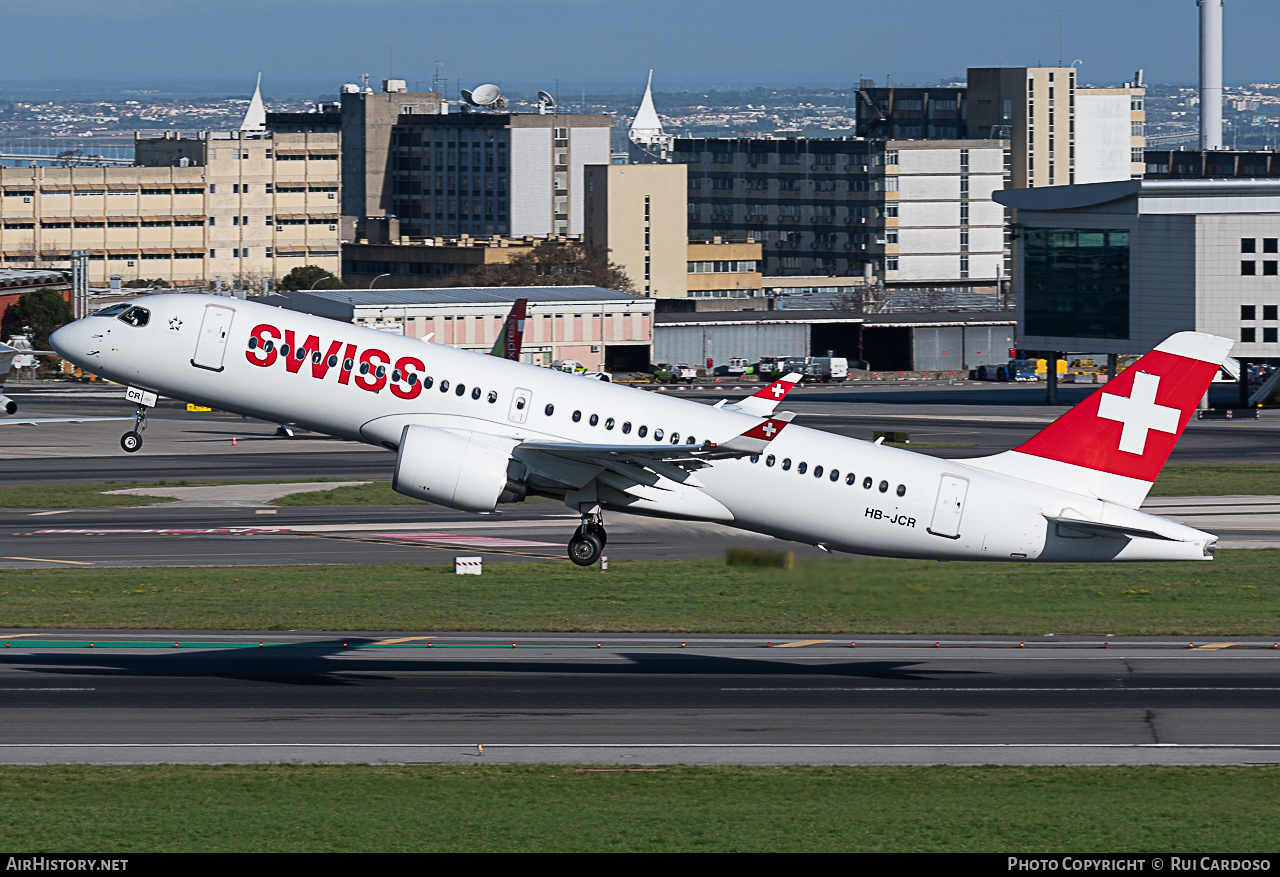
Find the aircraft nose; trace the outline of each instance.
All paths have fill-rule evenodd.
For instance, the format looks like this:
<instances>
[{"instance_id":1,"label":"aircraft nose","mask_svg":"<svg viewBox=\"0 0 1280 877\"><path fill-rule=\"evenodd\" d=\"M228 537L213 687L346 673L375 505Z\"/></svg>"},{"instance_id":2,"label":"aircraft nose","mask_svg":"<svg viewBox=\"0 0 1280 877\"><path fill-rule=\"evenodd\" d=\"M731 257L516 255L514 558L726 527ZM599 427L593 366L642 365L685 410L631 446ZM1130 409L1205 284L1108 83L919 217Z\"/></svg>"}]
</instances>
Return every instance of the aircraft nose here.
<instances>
[{"instance_id":1,"label":"aircraft nose","mask_svg":"<svg viewBox=\"0 0 1280 877\"><path fill-rule=\"evenodd\" d=\"M52 333L49 337L50 344L59 355L65 357L71 350L74 343L73 338L77 333L75 328L80 322L76 321L65 325Z\"/></svg>"}]
</instances>

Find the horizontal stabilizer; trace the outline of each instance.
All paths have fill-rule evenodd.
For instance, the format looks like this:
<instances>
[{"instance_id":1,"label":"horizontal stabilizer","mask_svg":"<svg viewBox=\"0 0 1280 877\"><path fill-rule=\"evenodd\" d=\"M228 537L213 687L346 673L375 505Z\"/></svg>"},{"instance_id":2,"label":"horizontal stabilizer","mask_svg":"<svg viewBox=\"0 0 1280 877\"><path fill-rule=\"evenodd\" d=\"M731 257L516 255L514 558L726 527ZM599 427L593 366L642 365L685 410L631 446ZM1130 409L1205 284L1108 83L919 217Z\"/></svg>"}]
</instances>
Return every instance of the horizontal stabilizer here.
<instances>
[{"instance_id":1,"label":"horizontal stabilizer","mask_svg":"<svg viewBox=\"0 0 1280 877\"><path fill-rule=\"evenodd\" d=\"M1056 524L1096 536L1112 538L1126 537L1155 539L1167 541L1180 541L1149 530L1064 517L1045 515L1046 520Z\"/></svg>"}]
</instances>

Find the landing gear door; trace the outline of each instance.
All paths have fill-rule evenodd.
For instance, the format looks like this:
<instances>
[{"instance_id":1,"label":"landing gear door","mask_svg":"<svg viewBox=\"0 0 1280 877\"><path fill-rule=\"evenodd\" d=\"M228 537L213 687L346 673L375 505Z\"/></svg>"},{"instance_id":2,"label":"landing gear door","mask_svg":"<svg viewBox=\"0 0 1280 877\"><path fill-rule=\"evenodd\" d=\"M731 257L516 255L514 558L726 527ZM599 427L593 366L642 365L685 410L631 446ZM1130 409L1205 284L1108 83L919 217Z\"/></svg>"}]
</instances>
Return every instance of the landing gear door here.
<instances>
[{"instance_id":1,"label":"landing gear door","mask_svg":"<svg viewBox=\"0 0 1280 877\"><path fill-rule=\"evenodd\" d=\"M959 531L968 484L968 479L952 475L942 475L931 524L927 529L930 534L952 539L959 539Z\"/></svg>"},{"instance_id":2,"label":"landing gear door","mask_svg":"<svg viewBox=\"0 0 1280 877\"><path fill-rule=\"evenodd\" d=\"M191 365L219 372L223 370L223 363L230 326L234 315L234 309L221 305L207 305L204 313L195 351Z\"/></svg>"},{"instance_id":3,"label":"landing gear door","mask_svg":"<svg viewBox=\"0 0 1280 877\"><path fill-rule=\"evenodd\" d=\"M526 422L532 402L532 394L529 389L517 388L514 393L508 417L511 422L522 424Z\"/></svg>"}]
</instances>

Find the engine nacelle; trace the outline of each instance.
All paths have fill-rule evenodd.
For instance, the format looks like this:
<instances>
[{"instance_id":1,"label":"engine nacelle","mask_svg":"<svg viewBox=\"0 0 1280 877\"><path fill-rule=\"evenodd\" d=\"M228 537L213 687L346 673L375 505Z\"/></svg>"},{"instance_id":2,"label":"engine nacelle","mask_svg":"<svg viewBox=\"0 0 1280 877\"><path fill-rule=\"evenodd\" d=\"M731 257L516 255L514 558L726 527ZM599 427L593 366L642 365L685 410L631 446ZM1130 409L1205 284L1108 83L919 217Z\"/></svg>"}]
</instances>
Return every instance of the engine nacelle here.
<instances>
[{"instance_id":1,"label":"engine nacelle","mask_svg":"<svg viewBox=\"0 0 1280 877\"><path fill-rule=\"evenodd\" d=\"M4 395L0 395L0 410L3 410L4 415L11 415L17 412L18 407L16 401Z\"/></svg>"},{"instance_id":2,"label":"engine nacelle","mask_svg":"<svg viewBox=\"0 0 1280 877\"><path fill-rule=\"evenodd\" d=\"M501 439L480 434L411 424L402 431L392 485L395 491L414 498L461 510L475 512L492 512L499 502L514 502L523 499L527 489L523 479L523 466L509 455L512 442L503 447Z\"/></svg>"}]
</instances>

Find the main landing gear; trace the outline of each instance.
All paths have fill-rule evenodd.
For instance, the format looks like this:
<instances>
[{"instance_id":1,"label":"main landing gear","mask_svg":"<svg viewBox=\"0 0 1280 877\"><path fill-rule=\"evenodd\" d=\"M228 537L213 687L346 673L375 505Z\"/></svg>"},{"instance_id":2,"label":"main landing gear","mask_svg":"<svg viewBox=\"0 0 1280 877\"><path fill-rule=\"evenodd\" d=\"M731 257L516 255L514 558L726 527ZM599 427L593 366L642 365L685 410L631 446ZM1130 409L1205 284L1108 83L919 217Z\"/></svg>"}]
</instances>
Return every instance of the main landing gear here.
<instances>
[{"instance_id":1,"label":"main landing gear","mask_svg":"<svg viewBox=\"0 0 1280 877\"><path fill-rule=\"evenodd\" d=\"M119 441L123 450L129 453L133 453L139 450L142 445L142 438L141 433L147 429L147 406L140 405L136 408L134 429L124 434Z\"/></svg>"},{"instance_id":2,"label":"main landing gear","mask_svg":"<svg viewBox=\"0 0 1280 877\"><path fill-rule=\"evenodd\" d=\"M591 566L599 560L608 538L603 524L602 516L598 511L583 513L580 526L568 543L568 555L572 562L580 566Z\"/></svg>"}]
</instances>

